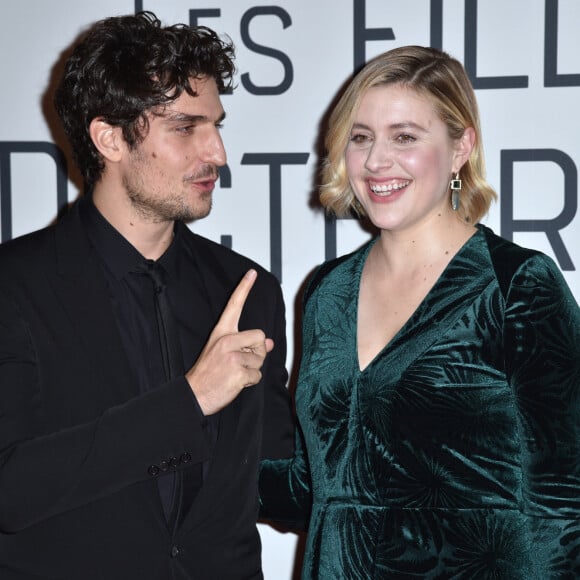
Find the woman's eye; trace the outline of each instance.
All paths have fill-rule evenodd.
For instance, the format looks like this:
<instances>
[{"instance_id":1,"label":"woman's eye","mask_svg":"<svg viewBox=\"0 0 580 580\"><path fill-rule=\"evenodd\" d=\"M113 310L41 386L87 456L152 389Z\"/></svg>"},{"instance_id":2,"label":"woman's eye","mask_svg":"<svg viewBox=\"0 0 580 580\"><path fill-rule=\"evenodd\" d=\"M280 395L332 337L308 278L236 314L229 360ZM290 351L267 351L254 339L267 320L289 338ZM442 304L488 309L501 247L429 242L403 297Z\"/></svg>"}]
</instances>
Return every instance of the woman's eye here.
<instances>
[{"instance_id":1,"label":"woman's eye","mask_svg":"<svg viewBox=\"0 0 580 580\"><path fill-rule=\"evenodd\" d=\"M367 135L361 134L354 134L350 136L350 141L357 144L361 144L366 142L370 139Z\"/></svg>"},{"instance_id":2,"label":"woman's eye","mask_svg":"<svg viewBox=\"0 0 580 580\"><path fill-rule=\"evenodd\" d=\"M415 138L411 135L407 134L402 134L397 136L396 141L403 144L415 142Z\"/></svg>"}]
</instances>

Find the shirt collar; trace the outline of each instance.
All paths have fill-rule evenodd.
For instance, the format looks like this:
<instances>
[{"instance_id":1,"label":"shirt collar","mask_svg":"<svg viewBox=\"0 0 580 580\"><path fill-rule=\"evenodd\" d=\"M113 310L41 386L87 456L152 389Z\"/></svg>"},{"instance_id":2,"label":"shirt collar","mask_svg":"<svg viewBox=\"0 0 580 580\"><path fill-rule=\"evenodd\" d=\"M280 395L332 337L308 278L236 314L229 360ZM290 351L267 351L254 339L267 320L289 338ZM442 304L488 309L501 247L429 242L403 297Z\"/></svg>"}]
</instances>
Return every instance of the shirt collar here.
<instances>
[{"instance_id":1,"label":"shirt collar","mask_svg":"<svg viewBox=\"0 0 580 580\"><path fill-rule=\"evenodd\" d=\"M136 248L113 227L100 212L94 204L91 195L84 197L80 203L80 213L90 241L101 259L116 279L120 280L137 266L143 262L144 258ZM178 247L182 242L183 235L182 224L176 223L174 229L174 238L168 249L158 260L170 276L175 276L177 272L177 265Z\"/></svg>"}]
</instances>

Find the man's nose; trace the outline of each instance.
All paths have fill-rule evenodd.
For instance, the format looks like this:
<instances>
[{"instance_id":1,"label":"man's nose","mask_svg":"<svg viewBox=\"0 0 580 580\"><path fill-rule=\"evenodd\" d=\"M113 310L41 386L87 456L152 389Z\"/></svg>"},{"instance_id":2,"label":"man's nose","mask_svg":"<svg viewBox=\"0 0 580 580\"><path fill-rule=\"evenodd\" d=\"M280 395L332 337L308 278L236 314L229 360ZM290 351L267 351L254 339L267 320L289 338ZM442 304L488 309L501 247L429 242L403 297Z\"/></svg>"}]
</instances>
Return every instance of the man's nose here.
<instances>
[{"instance_id":1,"label":"man's nose","mask_svg":"<svg viewBox=\"0 0 580 580\"><path fill-rule=\"evenodd\" d=\"M205 143L202 154L202 160L206 163L210 163L219 166L224 166L227 161L227 156L221 135L218 128L215 127L210 129L210 132Z\"/></svg>"}]
</instances>

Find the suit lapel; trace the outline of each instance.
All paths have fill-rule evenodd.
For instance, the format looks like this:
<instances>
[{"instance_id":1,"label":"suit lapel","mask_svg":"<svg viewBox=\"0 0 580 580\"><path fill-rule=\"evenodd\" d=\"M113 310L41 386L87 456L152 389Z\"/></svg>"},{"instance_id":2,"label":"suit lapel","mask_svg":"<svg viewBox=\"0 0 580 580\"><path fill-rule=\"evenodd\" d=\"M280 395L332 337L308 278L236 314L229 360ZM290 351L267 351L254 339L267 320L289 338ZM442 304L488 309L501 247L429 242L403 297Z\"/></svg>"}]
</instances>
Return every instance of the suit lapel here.
<instances>
[{"instance_id":1,"label":"suit lapel","mask_svg":"<svg viewBox=\"0 0 580 580\"><path fill-rule=\"evenodd\" d=\"M103 273L82 226L77 203L58 224L55 231L57 268L50 280L53 289L75 332L78 343L90 365L91 375L86 382L99 390L103 393L99 398L103 407L99 412L139 395L138 381L129 364L108 295L108 290ZM152 509L160 525L166 525L155 479L135 485L135 493L141 496L144 509Z\"/></svg>"},{"instance_id":2,"label":"suit lapel","mask_svg":"<svg viewBox=\"0 0 580 580\"><path fill-rule=\"evenodd\" d=\"M92 251L81 223L77 205L75 205L56 227L56 242L57 270L51 281L53 289L76 332L79 342L92 366L93 376L99 377L103 388L109 389L114 399L125 400L136 395L138 391L135 380L127 381L132 374L117 327L110 301L105 279Z\"/></svg>"},{"instance_id":3,"label":"suit lapel","mask_svg":"<svg viewBox=\"0 0 580 580\"><path fill-rule=\"evenodd\" d=\"M241 407L241 402L239 397L220 412L220 419L219 432L213 455L211 468L208 474L208 478L200 490L182 524L182 529L187 530L200 523L207 517L211 517L213 501L212 495L214 487L211 482L225 477L231 468L232 464L231 452L233 443L236 439ZM206 246L206 241L189 231L184 236L186 245L197 266L208 305L211 310L212 318L217 322L230 296L238 281L236 272L226 270L221 261L210 250L210 246Z\"/></svg>"}]
</instances>

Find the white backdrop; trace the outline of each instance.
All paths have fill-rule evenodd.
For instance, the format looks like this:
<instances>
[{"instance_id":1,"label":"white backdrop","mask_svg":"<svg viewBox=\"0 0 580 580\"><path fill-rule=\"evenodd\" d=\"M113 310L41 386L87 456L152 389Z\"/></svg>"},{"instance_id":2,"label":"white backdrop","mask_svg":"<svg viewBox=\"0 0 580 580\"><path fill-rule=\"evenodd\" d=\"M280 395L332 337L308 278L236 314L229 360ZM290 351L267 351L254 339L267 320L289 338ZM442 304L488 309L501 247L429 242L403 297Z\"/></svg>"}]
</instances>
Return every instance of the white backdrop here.
<instances>
[{"instance_id":1,"label":"white backdrop","mask_svg":"<svg viewBox=\"0 0 580 580\"><path fill-rule=\"evenodd\" d=\"M488 178L501 196L485 221L498 233L521 244L539 249L556 259L578 301L580 297L580 221L577 217L578 192L577 165L580 161L580 37L580 3L575 0L321 0L14 0L0 0L0 233L2 241L46 225L54 219L59 203L76 198L78 181L69 162L70 182L59 168L54 141L61 145L46 98L53 68L81 30L96 19L145 9L154 11L167 24L197 21L231 37L237 48L238 86L234 94L222 97L228 117L222 134L228 151L228 170L216 191L212 216L192 226L196 232L229 245L271 269L281 279L288 310L289 368L293 365L294 316L296 296L306 275L324 259L353 250L369 237L353 219L327 223L312 198L319 158L320 125L336 93L357 66L378 53L403 44L439 45L467 65L480 103ZM292 579L296 537L260 525L264 548L264 571L267 579Z\"/></svg>"}]
</instances>

